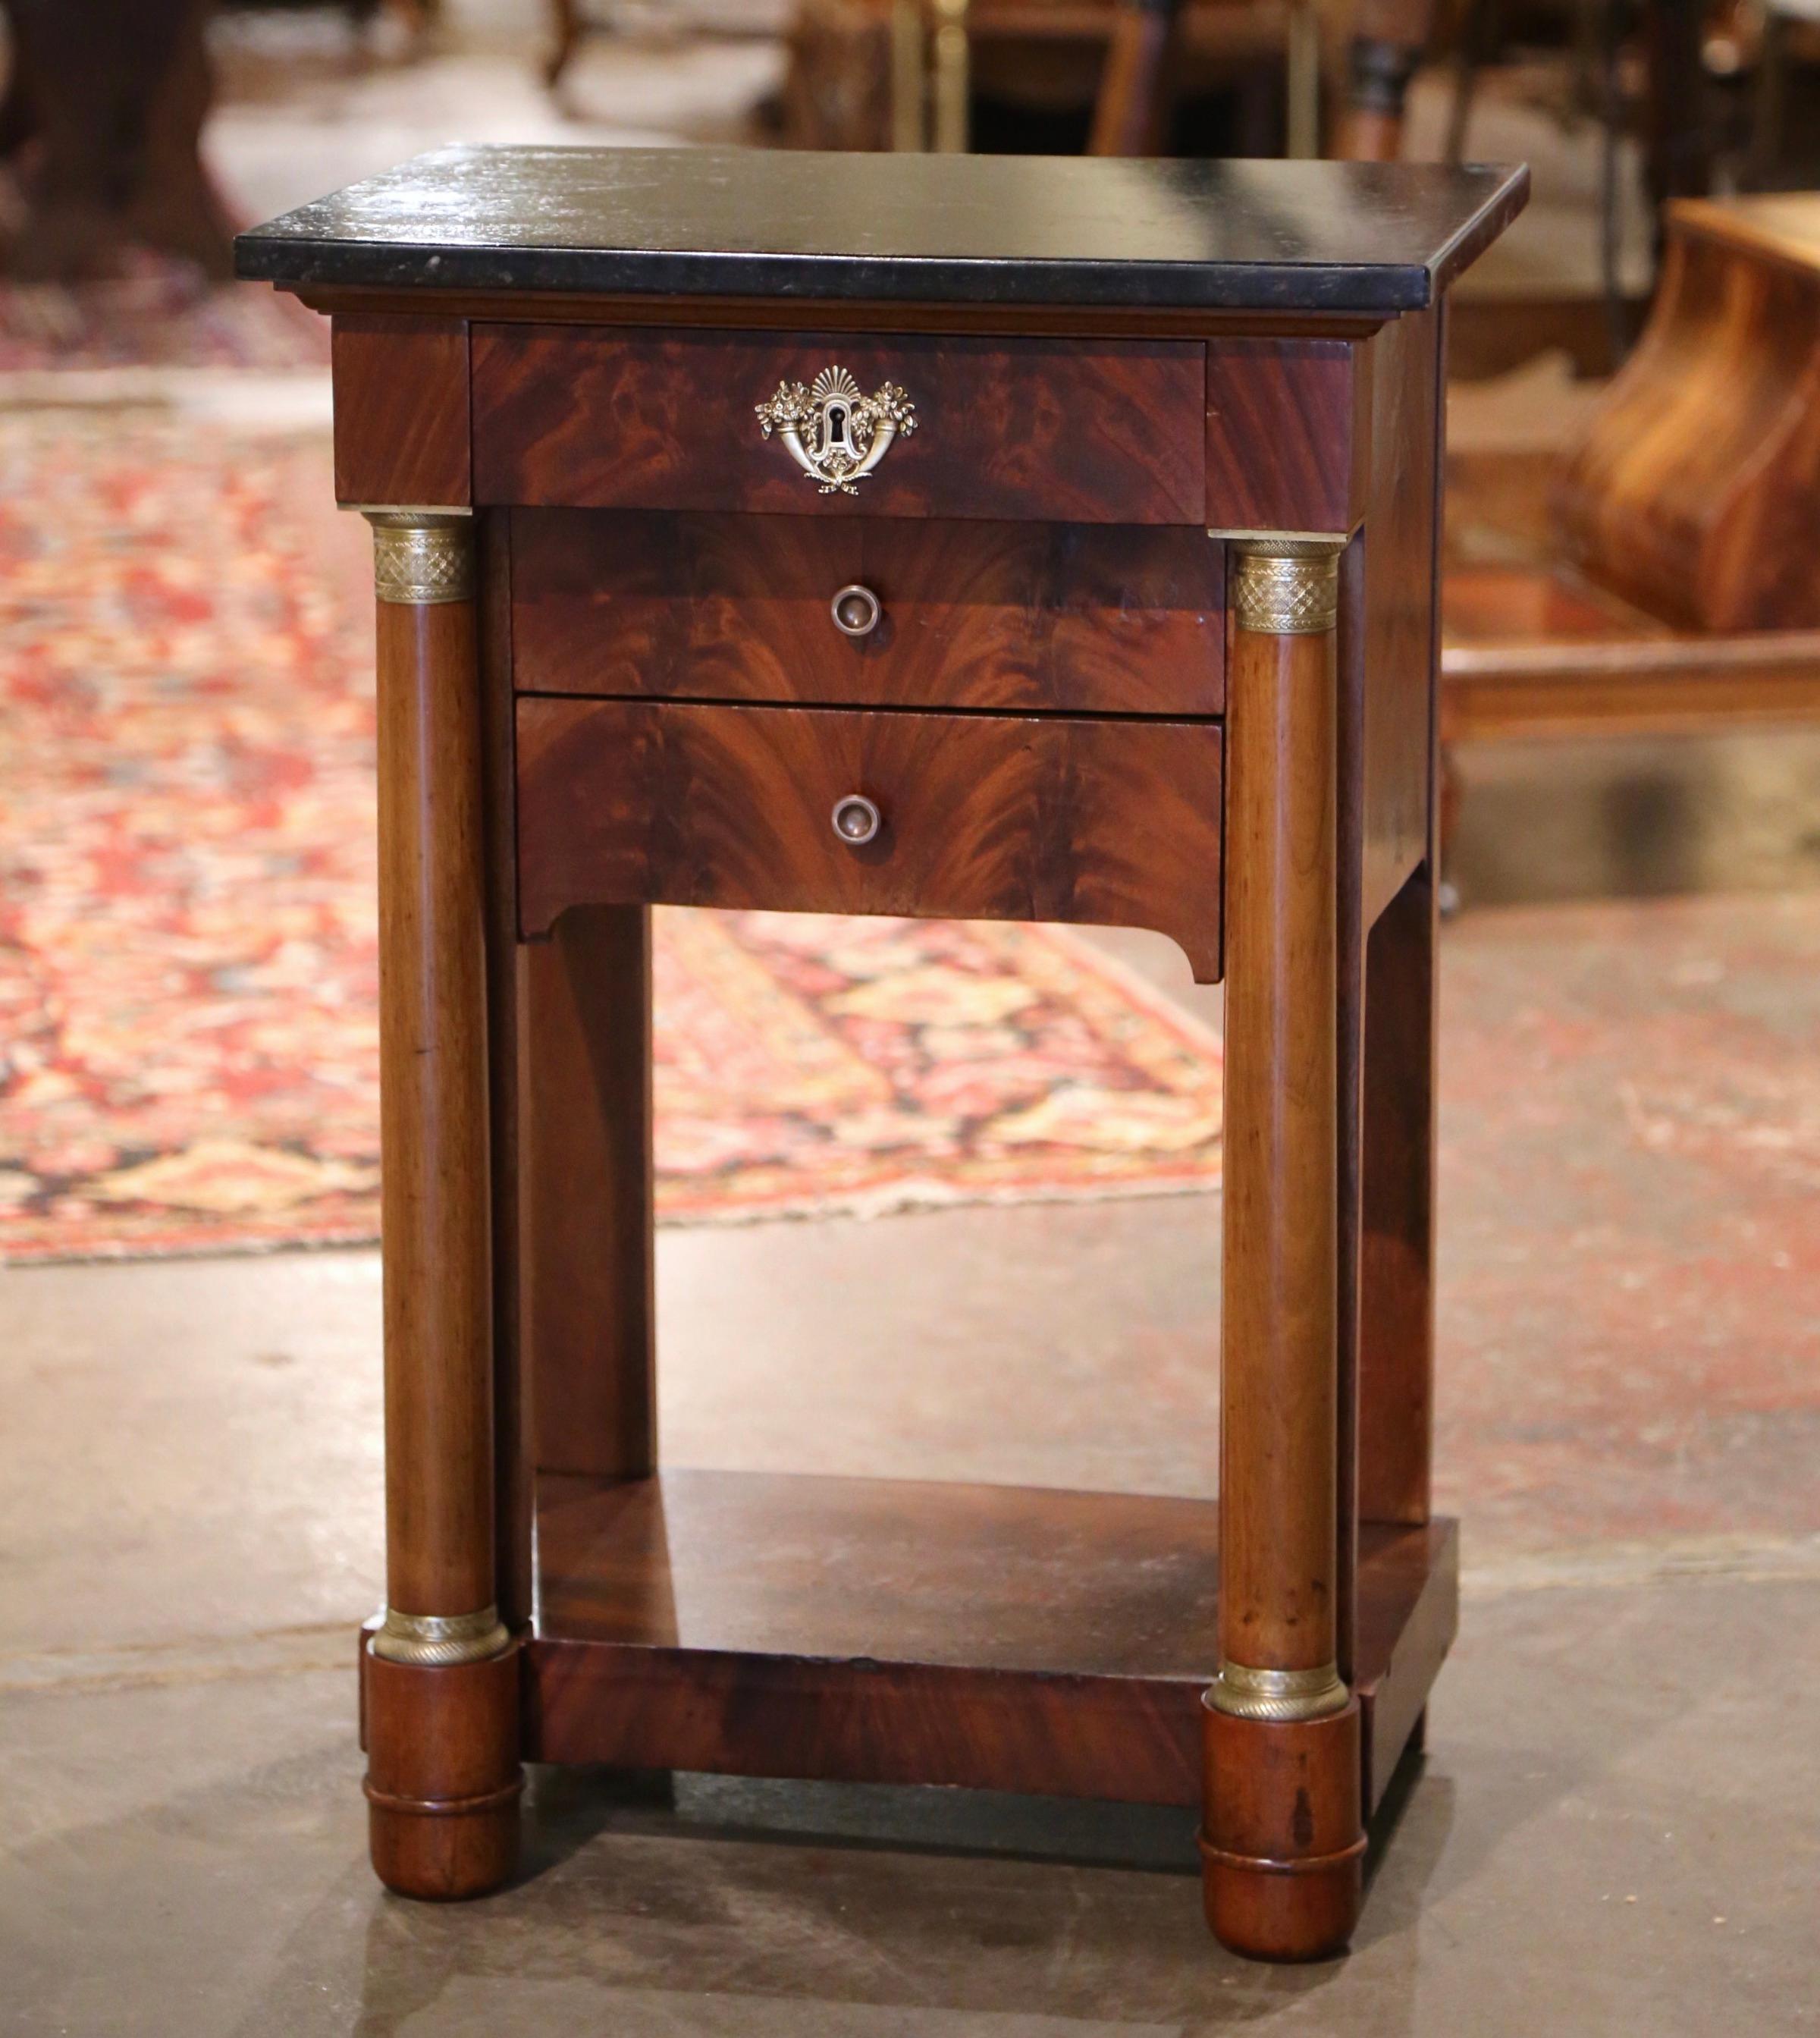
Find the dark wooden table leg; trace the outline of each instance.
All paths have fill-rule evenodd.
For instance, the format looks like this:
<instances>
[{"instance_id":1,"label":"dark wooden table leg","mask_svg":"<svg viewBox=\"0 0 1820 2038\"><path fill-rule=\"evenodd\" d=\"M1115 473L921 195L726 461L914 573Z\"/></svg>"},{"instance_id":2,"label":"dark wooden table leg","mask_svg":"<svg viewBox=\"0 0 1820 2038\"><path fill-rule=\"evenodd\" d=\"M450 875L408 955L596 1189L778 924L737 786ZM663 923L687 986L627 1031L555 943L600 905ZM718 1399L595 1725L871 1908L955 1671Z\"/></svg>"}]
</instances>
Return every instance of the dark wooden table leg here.
<instances>
[{"instance_id":1,"label":"dark wooden table leg","mask_svg":"<svg viewBox=\"0 0 1820 2038\"><path fill-rule=\"evenodd\" d=\"M387 1525L387 1612L369 1642L364 1669L371 1856L381 1880L403 1895L443 1899L478 1896L505 1881L516 1861L519 1792L518 1649L495 1610L489 1155L481 756L471 518L422 511L367 512L374 528L378 646L381 1106Z\"/></svg>"},{"instance_id":2,"label":"dark wooden table leg","mask_svg":"<svg viewBox=\"0 0 1820 2038\"><path fill-rule=\"evenodd\" d=\"M1319 1957L1345 1945L1358 1914L1364 1849L1359 1706L1338 1674L1338 1346L1337 544L1280 539L1235 545L1230 602L1235 626L1228 681L1226 1101L1220 1499L1220 1672L1207 1696L1204 1886L1209 1925L1233 1951L1277 1960Z\"/></svg>"}]
</instances>

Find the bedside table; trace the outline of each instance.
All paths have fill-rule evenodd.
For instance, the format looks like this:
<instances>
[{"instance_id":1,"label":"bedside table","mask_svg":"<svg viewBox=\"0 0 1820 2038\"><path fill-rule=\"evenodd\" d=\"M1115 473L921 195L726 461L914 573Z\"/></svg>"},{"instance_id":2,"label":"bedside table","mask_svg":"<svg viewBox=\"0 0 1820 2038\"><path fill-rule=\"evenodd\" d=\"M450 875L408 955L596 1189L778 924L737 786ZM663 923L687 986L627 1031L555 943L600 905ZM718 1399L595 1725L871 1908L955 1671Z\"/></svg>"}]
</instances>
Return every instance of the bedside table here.
<instances>
[{"instance_id":1,"label":"bedside table","mask_svg":"<svg viewBox=\"0 0 1820 2038\"><path fill-rule=\"evenodd\" d=\"M1313 1957L1345 1944L1358 1911L1365 1821L1413 1737L1455 1624L1455 1532L1429 1512L1432 1319L1436 563L1445 290L1521 206L1523 172L1415 166L514 149L431 154L242 236L239 264L333 316L336 488L375 528L378 619L388 1606L361 1638L361 1695L374 1865L403 1894L471 1896L512 1873L522 1760L953 1785L1201 1805L1207 1915L1228 1945L1262 1957ZM1220 1501L659 1470L653 1426L649 911L656 903L1065 921L1156 928L1228 992Z\"/></svg>"}]
</instances>

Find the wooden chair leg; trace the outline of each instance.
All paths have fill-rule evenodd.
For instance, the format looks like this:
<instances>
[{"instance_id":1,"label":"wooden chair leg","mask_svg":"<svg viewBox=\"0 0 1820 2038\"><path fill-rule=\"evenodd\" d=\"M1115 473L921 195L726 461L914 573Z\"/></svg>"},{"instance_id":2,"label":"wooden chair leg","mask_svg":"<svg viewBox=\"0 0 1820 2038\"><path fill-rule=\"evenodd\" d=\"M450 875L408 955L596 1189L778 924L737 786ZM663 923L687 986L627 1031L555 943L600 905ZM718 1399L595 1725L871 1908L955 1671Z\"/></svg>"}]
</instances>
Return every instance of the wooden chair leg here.
<instances>
[{"instance_id":1,"label":"wooden chair leg","mask_svg":"<svg viewBox=\"0 0 1820 2038\"><path fill-rule=\"evenodd\" d=\"M1432 864L1435 878L1439 917L1447 919L1459 909L1459 895L1447 873L1465 794L1452 745L1444 741L1440 745L1436 769L1436 833Z\"/></svg>"},{"instance_id":2,"label":"wooden chair leg","mask_svg":"<svg viewBox=\"0 0 1820 2038\"><path fill-rule=\"evenodd\" d=\"M935 28L933 37L931 93L933 147L940 153L965 153L971 142L971 57L968 0L932 0Z\"/></svg>"},{"instance_id":3,"label":"wooden chair leg","mask_svg":"<svg viewBox=\"0 0 1820 2038\"><path fill-rule=\"evenodd\" d=\"M1357 1915L1363 1851L1360 1708L1340 1676L1339 1498L1338 705L1336 663L1339 545L1283 539L1234 547L1228 720L1224 1287L1222 1312L1220 1608L1222 1668L1206 1699L1204 1887L1209 1924L1233 1950L1273 1960L1315 1958L1343 1947Z\"/></svg>"},{"instance_id":4,"label":"wooden chair leg","mask_svg":"<svg viewBox=\"0 0 1820 2038\"><path fill-rule=\"evenodd\" d=\"M1166 79L1178 13L1177 0L1122 0L1114 14L1099 89L1095 100L1087 152L1091 156L1148 156L1161 150L1166 123Z\"/></svg>"},{"instance_id":5,"label":"wooden chair leg","mask_svg":"<svg viewBox=\"0 0 1820 2038\"><path fill-rule=\"evenodd\" d=\"M1746 191L1771 190L1784 157L1790 83L1790 17L1773 7L1765 11L1758 81L1750 119L1750 130L1741 183Z\"/></svg>"},{"instance_id":6,"label":"wooden chair leg","mask_svg":"<svg viewBox=\"0 0 1820 2038\"><path fill-rule=\"evenodd\" d=\"M1421 51L1392 41L1360 36L1353 40L1349 55L1348 97L1333 153L1340 159L1366 161L1396 161L1402 154L1407 88Z\"/></svg>"},{"instance_id":7,"label":"wooden chair leg","mask_svg":"<svg viewBox=\"0 0 1820 2038\"><path fill-rule=\"evenodd\" d=\"M387 1611L362 1659L371 1841L375 1869L400 1894L441 1899L479 1895L506 1879L516 1858L519 1765L517 1650L496 1612L490 1200L480 713L471 517L413 510L374 513L378 628L381 1110L387 1526Z\"/></svg>"},{"instance_id":8,"label":"wooden chair leg","mask_svg":"<svg viewBox=\"0 0 1820 2038\"><path fill-rule=\"evenodd\" d=\"M1434 0L1360 0L1349 55L1347 105L1338 127L1333 153L1341 158L1360 161L1392 161L1402 153L1406 100L1409 83L1428 44L1433 26Z\"/></svg>"},{"instance_id":9,"label":"wooden chair leg","mask_svg":"<svg viewBox=\"0 0 1820 2038\"><path fill-rule=\"evenodd\" d=\"M554 38L551 54L546 62L544 75L547 86L553 92L561 85L582 38L583 27L581 15L581 0L551 0L552 27Z\"/></svg>"}]
</instances>

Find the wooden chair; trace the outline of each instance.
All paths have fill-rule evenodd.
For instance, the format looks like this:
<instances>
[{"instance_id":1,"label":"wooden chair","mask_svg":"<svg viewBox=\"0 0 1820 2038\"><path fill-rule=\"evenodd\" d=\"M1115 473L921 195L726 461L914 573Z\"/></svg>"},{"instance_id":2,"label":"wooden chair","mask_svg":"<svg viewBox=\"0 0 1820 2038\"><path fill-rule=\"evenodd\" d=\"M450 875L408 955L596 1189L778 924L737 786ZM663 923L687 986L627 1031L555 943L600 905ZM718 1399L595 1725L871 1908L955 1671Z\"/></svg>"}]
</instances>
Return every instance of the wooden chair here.
<instances>
[{"instance_id":1,"label":"wooden chair","mask_svg":"<svg viewBox=\"0 0 1820 2038\"><path fill-rule=\"evenodd\" d=\"M1088 108L1088 153L1103 155L1153 154L1162 146L1172 102L1186 78L1189 93L1288 59L1294 153L1315 154L1318 42L1307 0L801 0L792 32L793 55L785 90L785 133L796 146L963 150L972 145L969 109L982 97L1002 98L1046 112Z\"/></svg>"},{"instance_id":2,"label":"wooden chair","mask_svg":"<svg viewBox=\"0 0 1820 2038\"><path fill-rule=\"evenodd\" d=\"M1095 103L1088 153L1097 155L1148 155L1163 147L1170 102L1170 85L1182 53L1184 0L1117 0L1106 27L1104 64ZM1434 0L1360 0L1349 61L1349 89L1346 107L1334 125L1332 154L1364 160L1388 160L1400 153L1405 92L1432 27ZM1284 15L1287 154L1305 158L1322 153L1320 20L1311 0L1289 0ZM936 5L970 22L995 11L976 0L936 0ZM964 87L942 86L941 39L937 34L936 104L964 104ZM950 39L948 62L962 61L963 39Z\"/></svg>"}]
</instances>

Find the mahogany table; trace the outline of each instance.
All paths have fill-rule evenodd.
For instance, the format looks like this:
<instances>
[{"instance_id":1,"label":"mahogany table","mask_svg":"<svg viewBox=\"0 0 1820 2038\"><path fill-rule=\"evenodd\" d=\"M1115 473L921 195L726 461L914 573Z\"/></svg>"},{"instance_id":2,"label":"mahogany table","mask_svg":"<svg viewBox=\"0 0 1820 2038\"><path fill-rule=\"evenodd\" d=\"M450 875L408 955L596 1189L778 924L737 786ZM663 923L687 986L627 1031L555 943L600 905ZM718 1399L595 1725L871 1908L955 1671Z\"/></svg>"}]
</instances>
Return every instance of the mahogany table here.
<instances>
[{"instance_id":1,"label":"mahogany table","mask_svg":"<svg viewBox=\"0 0 1820 2038\"><path fill-rule=\"evenodd\" d=\"M1444 291L1521 206L1523 172L1413 166L457 148L425 157L243 236L238 263L333 316L337 492L375 527L378 627L388 1583L361 1652L373 1859L391 1888L419 1897L475 1896L513 1873L523 1760L889 1781L1201 1805L1207 1915L1228 1945L1264 1957L1311 1957L1345 1943L1359 1907L1365 1821L1418 1725L1455 1623L1455 1528L1431 1517L1436 508ZM1219 1501L659 1469L653 1429L649 916L653 903L1100 922L1157 928L1228 991Z\"/></svg>"}]
</instances>

